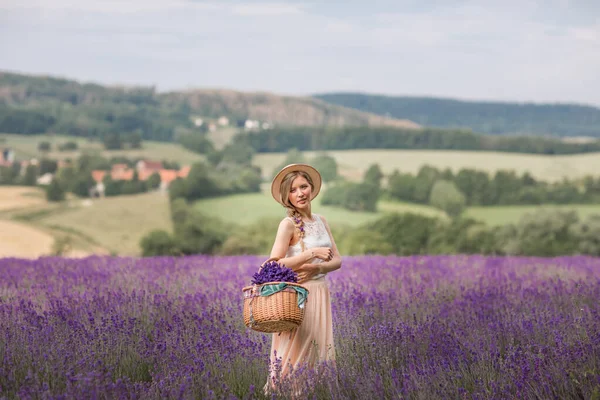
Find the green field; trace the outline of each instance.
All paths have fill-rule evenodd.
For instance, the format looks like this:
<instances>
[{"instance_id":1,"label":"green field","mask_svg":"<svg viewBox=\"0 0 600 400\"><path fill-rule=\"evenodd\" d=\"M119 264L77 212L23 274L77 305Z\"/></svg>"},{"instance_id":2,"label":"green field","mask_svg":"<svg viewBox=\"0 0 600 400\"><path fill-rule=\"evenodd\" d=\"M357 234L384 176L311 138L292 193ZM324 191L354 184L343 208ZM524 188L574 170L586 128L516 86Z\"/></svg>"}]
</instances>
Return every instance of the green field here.
<instances>
[{"instance_id":1,"label":"green field","mask_svg":"<svg viewBox=\"0 0 600 400\"><path fill-rule=\"evenodd\" d=\"M154 229L162 229L172 232L172 223L170 219L167 194L155 192L143 194L113 197L101 199L73 199L61 204L42 204L27 207L20 211L4 211L3 218L13 218L43 230L55 236L70 235L75 239L74 244L82 250L93 251L103 249L108 253L136 256L140 254L139 242L142 237ZM197 210L225 221L242 225L248 225L266 218L278 219L284 217L284 209L271 198L268 193L260 193L235 195L198 201L193 205ZM382 200L378 203L378 213L354 212L320 204L320 196L313 202L313 212L326 216L332 226L355 226L378 219L390 212L411 212L435 217L446 218L444 213L430 206ZM545 205L533 206L472 207L465 212L465 216L477 219L491 226L518 222L522 216L539 208L558 210L576 210L582 219L592 214L600 214L600 205L571 205L561 206Z\"/></svg>"},{"instance_id":2,"label":"green field","mask_svg":"<svg viewBox=\"0 0 600 400\"><path fill-rule=\"evenodd\" d=\"M268 193L253 193L235 195L224 197L207 199L198 201L194 205L196 209L209 215L216 216L226 221L246 225L251 224L263 218L282 218L286 215L284 208L273 200ZM395 202L380 202L378 213L348 211L341 208L321 205L319 196L314 200L312 209L314 213L324 215L331 224L346 224L352 226L359 225L379 218L388 212L412 212L435 216L444 216L444 213L434 208L415 204Z\"/></svg>"},{"instance_id":3,"label":"green field","mask_svg":"<svg viewBox=\"0 0 600 400\"><path fill-rule=\"evenodd\" d=\"M168 199L166 195L156 192L138 195L124 196L90 200L76 200L77 206L71 209L63 209L43 216L36 221L44 225L56 229L81 233L109 251L124 255L139 255L139 240L151 230L158 229L173 230L169 215ZM197 201L194 206L197 210L225 221L242 225L248 225L265 218L281 218L285 216L284 209L279 205L266 193L253 193L228 196ZM444 213L432 207L414 204L388 201L380 201L377 213L354 212L339 208L321 205L318 196L313 203L313 212L326 216L331 225L344 225L355 226L378 219L388 212L411 212L446 218ZM518 222L522 216L538 208L567 210L575 209L583 219L592 214L600 214L600 205L546 206L473 207L468 209L465 215L480 220L489 225L498 225Z\"/></svg>"},{"instance_id":4,"label":"green field","mask_svg":"<svg viewBox=\"0 0 600 400\"><path fill-rule=\"evenodd\" d=\"M388 174L397 169L405 173L415 174L421 166L428 164L441 169L449 168L456 172L463 168L472 168L493 173L498 170L515 170L519 175L527 171L533 176L538 179L551 182L560 180L564 177L571 179L600 174L600 153L553 156L496 152L482 152L430 150L345 150L326 152L337 160L339 173L352 180L360 180L370 165L378 163L384 174ZM284 161L286 153L261 153L255 156L253 163L261 168L265 179L270 180L274 169ZM304 154L308 161L314 156L315 152L305 152Z\"/></svg>"},{"instance_id":5,"label":"green field","mask_svg":"<svg viewBox=\"0 0 600 400\"><path fill-rule=\"evenodd\" d=\"M100 199L79 199L72 202L73 207L44 215L34 221L35 224L40 224L64 232L82 236L111 252L121 255L140 255L139 240L151 230L160 229L172 232L172 224L169 212L168 198L165 193L156 192L142 194L112 197Z\"/></svg>"},{"instance_id":6,"label":"green field","mask_svg":"<svg viewBox=\"0 0 600 400\"><path fill-rule=\"evenodd\" d=\"M491 226L496 226L519 222L519 221L525 214L533 212L540 209L568 211L572 210L577 212L580 218L584 219L591 215L595 214L600 215L600 205L594 205L585 204L581 205L555 205L525 206L501 206L479 207L471 207L467 209L465 215L481 221Z\"/></svg>"},{"instance_id":7,"label":"green field","mask_svg":"<svg viewBox=\"0 0 600 400\"><path fill-rule=\"evenodd\" d=\"M218 217L226 221L243 225L248 225L264 218L281 218L285 216L283 208L279 205L266 193L244 194L202 200L195 202L195 208L209 215ZM355 226L377 219L388 213L394 212L398 213L411 212L428 216L443 218L447 218L446 214L439 210L430 206L417 204L383 200L378 203L378 212L374 213L360 212L354 212L335 207L321 205L318 196L313 203L313 212L324 215L331 224L344 224ZM541 208L555 210L573 210L578 212L579 216L583 219L592 214L600 214L600 205L567 205L563 206L549 205L541 206L507 206L471 207L466 210L464 215L481 221L491 226L516 223L526 214Z\"/></svg>"},{"instance_id":8,"label":"green field","mask_svg":"<svg viewBox=\"0 0 600 400\"><path fill-rule=\"evenodd\" d=\"M46 156L53 159L60 160L69 158L74 159L78 158L82 153L97 153L107 158L114 157L126 157L132 159L143 159L176 161L183 165L191 164L204 159L203 156L192 152L175 143L144 141L142 149L122 150L104 150L103 145L98 142L91 142L86 139L77 137L57 135L32 135L0 134L0 147L9 147L14 150L18 159L29 158L39 158ZM79 149L75 151L57 151L57 146L68 141L72 141L77 142ZM38 144L43 141L47 141L51 143L52 151L45 153L38 151Z\"/></svg>"}]
</instances>

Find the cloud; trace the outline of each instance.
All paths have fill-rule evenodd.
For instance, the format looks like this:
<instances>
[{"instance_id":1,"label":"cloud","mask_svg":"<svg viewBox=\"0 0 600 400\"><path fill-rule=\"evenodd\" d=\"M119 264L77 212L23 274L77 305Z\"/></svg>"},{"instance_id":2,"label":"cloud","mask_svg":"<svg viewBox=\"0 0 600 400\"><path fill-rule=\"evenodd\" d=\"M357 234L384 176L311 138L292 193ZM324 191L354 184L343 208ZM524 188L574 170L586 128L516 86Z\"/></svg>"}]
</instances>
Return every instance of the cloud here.
<instances>
[{"instance_id":1,"label":"cloud","mask_svg":"<svg viewBox=\"0 0 600 400\"><path fill-rule=\"evenodd\" d=\"M230 9L234 14L246 16L274 16L287 15L300 14L304 13L304 7L298 4L278 3L255 3L253 4L245 4L233 5Z\"/></svg>"},{"instance_id":2,"label":"cloud","mask_svg":"<svg viewBox=\"0 0 600 400\"><path fill-rule=\"evenodd\" d=\"M0 0L0 9L11 10L63 11L96 12L123 14L184 9L197 9L214 10L223 8L220 4L207 2L192 2L185 0L171 0L167 1L159 0L21 0L17 1L11 0Z\"/></svg>"},{"instance_id":3,"label":"cloud","mask_svg":"<svg viewBox=\"0 0 600 400\"><path fill-rule=\"evenodd\" d=\"M378 3L376 7L360 2L329 3L313 2L253 1L127 0L79 0L0 0L0 50L5 56L4 67L14 70L39 71L100 81L155 84L164 89L175 89L185 86L215 86L305 94L330 90L355 90L393 94L423 94L465 98L534 101L584 101L600 104L600 95L594 88L600 66L600 25L576 7L564 5L544 6L535 1L513 0L483 4L475 0L422 0L412 9L389 2L385 7Z\"/></svg>"},{"instance_id":4,"label":"cloud","mask_svg":"<svg viewBox=\"0 0 600 400\"><path fill-rule=\"evenodd\" d=\"M576 40L587 42L595 43L596 45L600 44L600 23L596 27L576 28L571 28L569 31L570 35Z\"/></svg>"},{"instance_id":5,"label":"cloud","mask_svg":"<svg viewBox=\"0 0 600 400\"><path fill-rule=\"evenodd\" d=\"M356 27L352 23L344 21L338 20L334 20L326 22L325 27L326 31L333 33L348 34L356 31Z\"/></svg>"}]
</instances>

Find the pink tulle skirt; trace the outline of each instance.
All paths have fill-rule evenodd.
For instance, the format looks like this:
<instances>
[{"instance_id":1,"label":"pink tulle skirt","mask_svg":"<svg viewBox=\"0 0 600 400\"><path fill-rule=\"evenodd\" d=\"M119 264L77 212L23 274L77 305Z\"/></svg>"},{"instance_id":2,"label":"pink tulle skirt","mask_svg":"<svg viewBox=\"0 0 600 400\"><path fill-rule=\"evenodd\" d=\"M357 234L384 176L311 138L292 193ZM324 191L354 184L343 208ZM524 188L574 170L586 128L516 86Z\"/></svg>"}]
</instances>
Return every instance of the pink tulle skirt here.
<instances>
[{"instance_id":1,"label":"pink tulle skirt","mask_svg":"<svg viewBox=\"0 0 600 400\"><path fill-rule=\"evenodd\" d=\"M270 379L284 378L292 370L296 370L301 366L315 367L318 363L331 361L335 361L335 351L333 339L333 332L330 294L326 278L324 276L318 279L302 283L309 291L304 318L301 326L291 332L273 333L272 338L272 346L270 356Z\"/></svg>"}]
</instances>

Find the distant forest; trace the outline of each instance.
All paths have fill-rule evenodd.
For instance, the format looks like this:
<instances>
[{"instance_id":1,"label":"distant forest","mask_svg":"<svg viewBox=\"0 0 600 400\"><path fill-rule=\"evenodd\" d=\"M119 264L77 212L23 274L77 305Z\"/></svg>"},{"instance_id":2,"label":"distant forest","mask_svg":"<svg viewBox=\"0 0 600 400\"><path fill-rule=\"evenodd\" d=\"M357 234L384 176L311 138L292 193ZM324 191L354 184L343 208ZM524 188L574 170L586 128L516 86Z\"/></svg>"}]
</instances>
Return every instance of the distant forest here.
<instances>
[{"instance_id":1,"label":"distant forest","mask_svg":"<svg viewBox=\"0 0 600 400\"><path fill-rule=\"evenodd\" d=\"M93 84L83 84L70 80L46 77L34 77L0 72L0 132L24 134L56 133L102 140L118 134L120 141L128 141L129 136L140 136L144 140L173 141L178 128L185 131L193 128L188 107L184 104L173 104L162 102L159 96L152 87L121 88L104 86Z\"/></svg>"},{"instance_id":2,"label":"distant forest","mask_svg":"<svg viewBox=\"0 0 600 400\"><path fill-rule=\"evenodd\" d=\"M579 136L600 137L600 108L590 106L571 104L544 104L488 102L473 102L434 98L406 97L398 97L352 93L319 94L314 97L333 104L395 118L408 119L423 126L459 129L469 129L476 132L498 135L503 134L511 134L563 136Z\"/></svg>"},{"instance_id":3,"label":"distant forest","mask_svg":"<svg viewBox=\"0 0 600 400\"><path fill-rule=\"evenodd\" d=\"M539 154L569 154L593 152L600 152L600 140L587 143L567 143L559 139L542 137L522 136L497 136L478 134L468 131L428 128L417 130L386 127L372 128L357 127L349 128L297 128L274 129L255 132L238 134L234 141L238 143L248 142L256 152L284 152L294 148L301 151L316 150L382 149L415 149L492 151Z\"/></svg>"},{"instance_id":4,"label":"distant forest","mask_svg":"<svg viewBox=\"0 0 600 400\"><path fill-rule=\"evenodd\" d=\"M192 120L198 116L198 105L191 100L171 93L163 94L157 93L153 87L135 87L131 88L111 87L94 84L83 84L70 80L46 77L34 77L0 72L0 133L30 134L54 133L83 137L103 142L107 149L140 146L143 140L178 142L190 148L190 143L203 148L208 147L200 140L205 138L206 127L196 127ZM244 133L239 145L250 142L252 148L260 152L287 151L292 148L303 150L361 149L366 148L480 150L546 154L568 154L600 151L600 140L587 143L567 143L557 139L528 136L495 136L475 133L469 130L433 128L414 129L393 127L351 126L342 128L329 126L295 127L279 124L273 129ZM232 111L225 114L234 124L243 124L248 116L238 112ZM209 115L199 114L203 117L216 118L222 114ZM580 124L589 123L590 118L581 118Z\"/></svg>"}]
</instances>

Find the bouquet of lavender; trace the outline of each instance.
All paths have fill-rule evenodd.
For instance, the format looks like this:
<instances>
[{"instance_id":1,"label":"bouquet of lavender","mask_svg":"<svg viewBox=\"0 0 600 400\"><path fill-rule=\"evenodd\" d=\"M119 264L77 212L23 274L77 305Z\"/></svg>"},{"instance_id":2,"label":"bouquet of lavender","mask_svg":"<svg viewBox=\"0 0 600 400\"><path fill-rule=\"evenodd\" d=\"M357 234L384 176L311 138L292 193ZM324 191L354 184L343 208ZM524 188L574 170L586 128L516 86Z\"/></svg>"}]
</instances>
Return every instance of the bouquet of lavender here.
<instances>
[{"instance_id":1,"label":"bouquet of lavender","mask_svg":"<svg viewBox=\"0 0 600 400\"><path fill-rule=\"evenodd\" d=\"M271 261L264 264L260 270L254 274L251 281L253 285L258 285L270 282L286 282L297 283L297 273L281 264L280 264L275 261Z\"/></svg>"}]
</instances>

